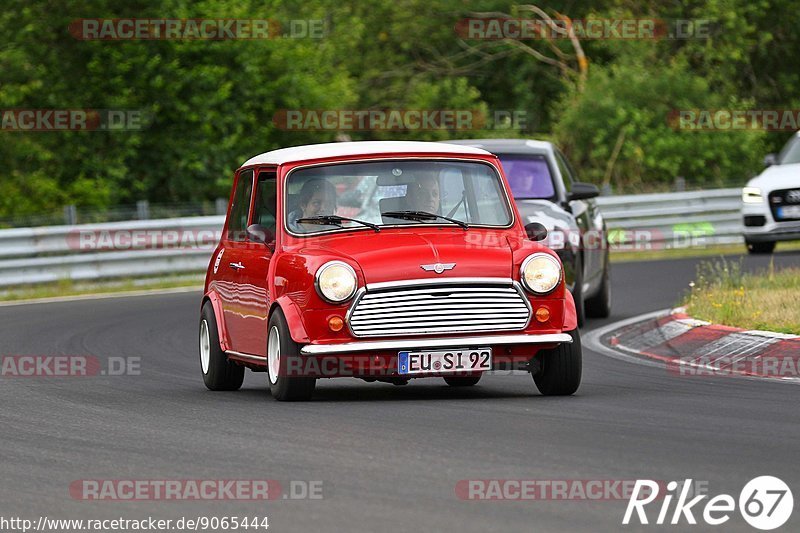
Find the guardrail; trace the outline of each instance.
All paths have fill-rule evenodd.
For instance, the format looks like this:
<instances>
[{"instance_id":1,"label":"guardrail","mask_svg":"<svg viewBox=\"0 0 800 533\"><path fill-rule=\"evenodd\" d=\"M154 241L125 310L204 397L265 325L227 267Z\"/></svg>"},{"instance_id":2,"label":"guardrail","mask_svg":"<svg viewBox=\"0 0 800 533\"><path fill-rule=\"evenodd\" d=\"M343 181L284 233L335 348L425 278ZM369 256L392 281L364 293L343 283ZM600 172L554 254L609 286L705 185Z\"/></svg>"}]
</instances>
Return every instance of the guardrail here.
<instances>
[{"instance_id":1,"label":"guardrail","mask_svg":"<svg viewBox=\"0 0 800 533\"><path fill-rule=\"evenodd\" d=\"M224 222L223 216L208 216L170 219L0 230L0 286L33 284L67 279L72 280L170 275L205 271ZM666 248L742 242L740 215L741 189L719 189L709 191L601 197L597 200L609 228L609 239L613 247L636 249L636 242L646 241L651 247Z\"/></svg>"},{"instance_id":2,"label":"guardrail","mask_svg":"<svg viewBox=\"0 0 800 533\"><path fill-rule=\"evenodd\" d=\"M609 228L609 242L619 247L625 246L641 236L655 248L679 248L743 242L741 212L741 188L730 188L703 191L631 195L608 196L598 198L598 204Z\"/></svg>"}]
</instances>

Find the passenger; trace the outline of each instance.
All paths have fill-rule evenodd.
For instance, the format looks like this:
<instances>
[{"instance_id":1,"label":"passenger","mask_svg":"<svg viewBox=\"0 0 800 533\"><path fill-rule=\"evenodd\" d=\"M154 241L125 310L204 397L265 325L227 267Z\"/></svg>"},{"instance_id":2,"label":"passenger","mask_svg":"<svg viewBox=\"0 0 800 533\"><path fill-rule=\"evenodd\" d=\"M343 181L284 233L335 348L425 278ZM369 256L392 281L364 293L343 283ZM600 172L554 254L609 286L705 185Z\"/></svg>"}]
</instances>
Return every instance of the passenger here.
<instances>
[{"instance_id":1,"label":"passenger","mask_svg":"<svg viewBox=\"0 0 800 533\"><path fill-rule=\"evenodd\" d=\"M417 178L414 182L408 185L405 202L408 210L417 211L421 211L435 214L439 214L440 208L440 186L436 174L423 174Z\"/></svg>"}]
</instances>

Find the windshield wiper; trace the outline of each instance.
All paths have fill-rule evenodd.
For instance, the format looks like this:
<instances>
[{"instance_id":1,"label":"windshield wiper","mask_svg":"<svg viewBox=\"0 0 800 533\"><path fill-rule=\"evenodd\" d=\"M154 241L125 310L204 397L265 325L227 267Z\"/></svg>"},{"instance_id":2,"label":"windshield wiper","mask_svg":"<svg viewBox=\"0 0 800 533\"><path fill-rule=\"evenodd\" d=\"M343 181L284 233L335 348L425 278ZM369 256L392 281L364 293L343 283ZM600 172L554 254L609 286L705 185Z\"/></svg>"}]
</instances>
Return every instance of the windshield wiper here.
<instances>
[{"instance_id":1,"label":"windshield wiper","mask_svg":"<svg viewBox=\"0 0 800 533\"><path fill-rule=\"evenodd\" d=\"M357 223L373 229L377 232L381 230L378 225L368 222L352 218L335 215L324 215L322 216L305 217L297 220L296 223L309 224L324 225L328 224L341 226L343 222L348 221Z\"/></svg>"},{"instance_id":2,"label":"windshield wiper","mask_svg":"<svg viewBox=\"0 0 800 533\"><path fill-rule=\"evenodd\" d=\"M406 210L404 211L389 211L380 213L382 216L401 219L414 220L433 220L440 219L448 221L457 225L466 230L469 230L469 224L466 222L445 216L423 211L416 211Z\"/></svg>"}]
</instances>

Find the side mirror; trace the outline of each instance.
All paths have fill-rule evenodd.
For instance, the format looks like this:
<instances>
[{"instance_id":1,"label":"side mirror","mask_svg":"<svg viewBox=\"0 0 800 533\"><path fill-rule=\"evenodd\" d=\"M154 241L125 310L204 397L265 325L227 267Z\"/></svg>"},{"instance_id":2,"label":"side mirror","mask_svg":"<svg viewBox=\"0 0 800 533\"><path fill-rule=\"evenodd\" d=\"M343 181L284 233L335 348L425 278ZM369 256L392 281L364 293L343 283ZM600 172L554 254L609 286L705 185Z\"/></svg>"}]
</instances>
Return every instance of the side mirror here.
<instances>
[{"instance_id":1,"label":"side mirror","mask_svg":"<svg viewBox=\"0 0 800 533\"><path fill-rule=\"evenodd\" d=\"M764 166L767 167L777 164L777 158L776 154L772 153L765 155L763 162Z\"/></svg>"},{"instance_id":2,"label":"side mirror","mask_svg":"<svg viewBox=\"0 0 800 533\"><path fill-rule=\"evenodd\" d=\"M578 200L584 200L598 197L600 194L598 187L593 184L578 182L572 184L572 189L568 196L569 201Z\"/></svg>"},{"instance_id":3,"label":"side mirror","mask_svg":"<svg viewBox=\"0 0 800 533\"><path fill-rule=\"evenodd\" d=\"M268 246L275 241L275 236L271 230L259 224L253 224L248 226L246 232L249 239L251 241L267 245Z\"/></svg>"},{"instance_id":4,"label":"side mirror","mask_svg":"<svg viewBox=\"0 0 800 533\"><path fill-rule=\"evenodd\" d=\"M543 240L547 237L548 233L546 228L542 224L538 222L532 222L524 226L527 237L532 241L539 241Z\"/></svg>"}]
</instances>

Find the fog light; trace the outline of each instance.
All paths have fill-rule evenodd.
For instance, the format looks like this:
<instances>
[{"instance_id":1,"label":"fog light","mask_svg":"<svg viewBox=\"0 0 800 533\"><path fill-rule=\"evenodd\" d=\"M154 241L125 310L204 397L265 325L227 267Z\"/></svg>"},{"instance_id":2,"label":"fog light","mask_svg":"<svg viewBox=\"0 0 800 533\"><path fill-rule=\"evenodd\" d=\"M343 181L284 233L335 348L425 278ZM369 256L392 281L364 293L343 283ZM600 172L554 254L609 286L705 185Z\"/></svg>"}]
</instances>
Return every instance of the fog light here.
<instances>
[{"instance_id":1,"label":"fog light","mask_svg":"<svg viewBox=\"0 0 800 533\"><path fill-rule=\"evenodd\" d=\"M541 307L536 310L535 315L536 319L540 322L546 322L550 317L550 312L548 308L544 307Z\"/></svg>"},{"instance_id":2,"label":"fog light","mask_svg":"<svg viewBox=\"0 0 800 533\"><path fill-rule=\"evenodd\" d=\"M334 316L329 319L328 324L331 331L336 332L341 331L344 325L343 319L339 316Z\"/></svg>"}]
</instances>

